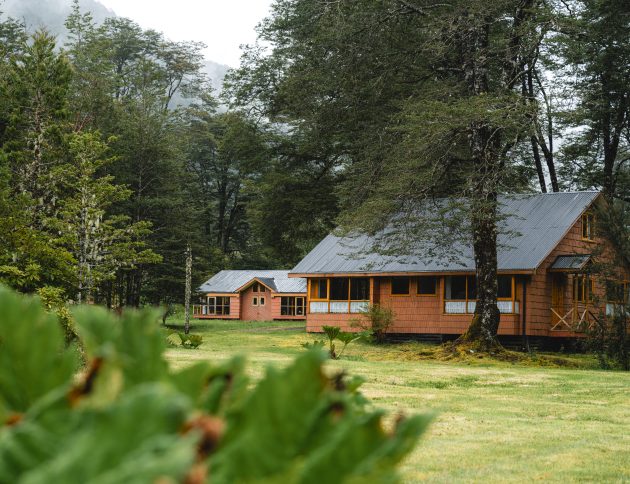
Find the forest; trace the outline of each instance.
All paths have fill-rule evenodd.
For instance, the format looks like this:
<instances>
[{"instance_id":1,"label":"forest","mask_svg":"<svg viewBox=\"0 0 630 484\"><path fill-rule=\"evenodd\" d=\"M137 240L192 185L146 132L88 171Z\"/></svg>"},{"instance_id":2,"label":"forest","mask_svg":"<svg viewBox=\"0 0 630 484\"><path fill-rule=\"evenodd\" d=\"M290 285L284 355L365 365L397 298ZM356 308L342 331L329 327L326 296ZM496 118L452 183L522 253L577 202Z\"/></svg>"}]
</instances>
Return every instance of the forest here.
<instances>
[{"instance_id":1,"label":"forest","mask_svg":"<svg viewBox=\"0 0 630 484\"><path fill-rule=\"evenodd\" d=\"M393 213L409 233L400 244L431 231L412 215L422 202L437 197L471 201L462 211L471 224L466 233L474 242L479 274L491 274L496 257L497 193L579 190L602 190L610 205L610 222L622 252L628 254L628 204L630 200L630 6L623 0L416 1L408 0L358 1L276 0L269 17L258 25L258 43L244 47L240 67L229 72L222 93L215 92L203 72L202 43L169 41L162 33L143 29L127 18L110 18L98 24L76 4L66 21L67 39L62 45L44 29L31 34L19 20L0 16L0 281L26 294L53 287L73 302L92 302L112 308L184 302L185 250L192 248L194 285L223 268L291 268L331 229L375 231L392 222Z\"/></svg>"}]
</instances>

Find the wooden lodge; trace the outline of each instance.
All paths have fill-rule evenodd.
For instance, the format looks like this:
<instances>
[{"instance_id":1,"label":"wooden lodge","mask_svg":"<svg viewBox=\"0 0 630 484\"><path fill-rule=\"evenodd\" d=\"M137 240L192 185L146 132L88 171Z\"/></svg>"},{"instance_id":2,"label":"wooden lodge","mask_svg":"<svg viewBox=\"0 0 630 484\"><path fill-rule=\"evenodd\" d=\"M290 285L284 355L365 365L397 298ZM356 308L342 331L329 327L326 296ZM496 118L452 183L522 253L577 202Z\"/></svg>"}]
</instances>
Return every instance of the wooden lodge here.
<instances>
[{"instance_id":1,"label":"wooden lodge","mask_svg":"<svg viewBox=\"0 0 630 484\"><path fill-rule=\"evenodd\" d=\"M628 268L618 268L612 280L590 273L595 261L611 261L612 246L595 231L595 205L604 205L604 200L597 191L506 196L501 199L501 209L505 217L499 241L498 266L498 304L501 314L499 335L510 337L575 337L581 335L599 319L613 313L618 304L629 301ZM471 248L466 248L446 261L427 261L422 258L422 248L403 259L381 255L369 251L372 237L341 238L331 234L316 246L291 272L288 276L307 279L306 319L307 331L319 333L324 325L337 325L348 332L354 329L352 324L371 303L393 308L395 319L390 334L459 335L467 329L475 308L476 289L474 263ZM614 284L616 296L606 301L606 284Z\"/></svg>"},{"instance_id":2,"label":"wooden lodge","mask_svg":"<svg viewBox=\"0 0 630 484\"><path fill-rule=\"evenodd\" d=\"M198 290L201 295L201 304L193 305L193 317L199 319L226 319L252 321L291 320L304 320L306 316L306 283L304 279L288 278L288 271L262 270L223 270L204 283Z\"/></svg>"}]
</instances>

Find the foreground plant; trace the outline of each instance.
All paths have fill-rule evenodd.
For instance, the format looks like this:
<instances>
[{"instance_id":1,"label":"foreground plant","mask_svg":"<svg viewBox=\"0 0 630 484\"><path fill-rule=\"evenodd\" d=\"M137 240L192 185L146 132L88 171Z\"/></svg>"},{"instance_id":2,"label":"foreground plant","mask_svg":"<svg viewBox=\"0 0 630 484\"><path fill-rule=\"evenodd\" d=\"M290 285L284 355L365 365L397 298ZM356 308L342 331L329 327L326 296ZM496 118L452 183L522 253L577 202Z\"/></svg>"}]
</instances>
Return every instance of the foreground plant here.
<instances>
[{"instance_id":1,"label":"foreground plant","mask_svg":"<svg viewBox=\"0 0 630 484\"><path fill-rule=\"evenodd\" d=\"M130 312L118 320L101 308L79 308L74 316L88 363L82 370L74 352L65 348L63 333L54 316L45 312L38 301L0 290L0 407L0 482L63 483L234 482L390 482L398 480L395 466L413 447L430 419L424 415L398 420L391 432L382 428L382 413L368 410L354 380L347 381L342 375L327 377L322 370L323 352L309 350L285 370L268 369L264 378L253 387L248 384L242 359L237 358L216 367L204 361L178 371L171 371L163 356L164 338L155 324L154 312Z\"/></svg>"}]
</instances>

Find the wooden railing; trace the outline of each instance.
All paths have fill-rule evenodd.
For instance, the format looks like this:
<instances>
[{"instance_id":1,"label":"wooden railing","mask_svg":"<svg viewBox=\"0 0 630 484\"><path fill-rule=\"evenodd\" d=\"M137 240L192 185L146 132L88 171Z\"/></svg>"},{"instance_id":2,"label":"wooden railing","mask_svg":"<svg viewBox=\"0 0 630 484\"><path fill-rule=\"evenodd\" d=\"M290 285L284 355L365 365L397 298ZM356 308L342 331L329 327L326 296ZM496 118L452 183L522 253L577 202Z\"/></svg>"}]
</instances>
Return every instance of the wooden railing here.
<instances>
[{"instance_id":1,"label":"wooden railing","mask_svg":"<svg viewBox=\"0 0 630 484\"><path fill-rule=\"evenodd\" d=\"M193 305L193 316L203 316L208 315L208 306L206 305Z\"/></svg>"},{"instance_id":2,"label":"wooden railing","mask_svg":"<svg viewBox=\"0 0 630 484\"><path fill-rule=\"evenodd\" d=\"M553 317L557 317L557 322L551 327L551 331L560 331L583 332L593 329L595 325L599 320L589 306L578 306L570 308L567 312L565 309L550 308Z\"/></svg>"}]
</instances>

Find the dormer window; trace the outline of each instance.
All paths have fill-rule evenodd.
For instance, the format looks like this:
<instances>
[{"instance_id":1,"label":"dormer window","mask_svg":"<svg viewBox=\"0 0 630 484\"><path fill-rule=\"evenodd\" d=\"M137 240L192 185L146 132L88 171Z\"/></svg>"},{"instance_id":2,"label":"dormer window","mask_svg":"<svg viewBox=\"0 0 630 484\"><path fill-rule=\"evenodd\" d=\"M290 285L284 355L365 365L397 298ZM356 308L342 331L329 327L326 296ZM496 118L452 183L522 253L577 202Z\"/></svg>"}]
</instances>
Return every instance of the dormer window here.
<instances>
[{"instance_id":1,"label":"dormer window","mask_svg":"<svg viewBox=\"0 0 630 484\"><path fill-rule=\"evenodd\" d=\"M257 282L253 282L255 283L252 286L252 292L257 293L261 293L265 292L265 287L261 284Z\"/></svg>"},{"instance_id":2,"label":"dormer window","mask_svg":"<svg viewBox=\"0 0 630 484\"><path fill-rule=\"evenodd\" d=\"M582 239L587 240L594 240L595 225L595 221L593 213L586 213L582 215Z\"/></svg>"}]
</instances>

